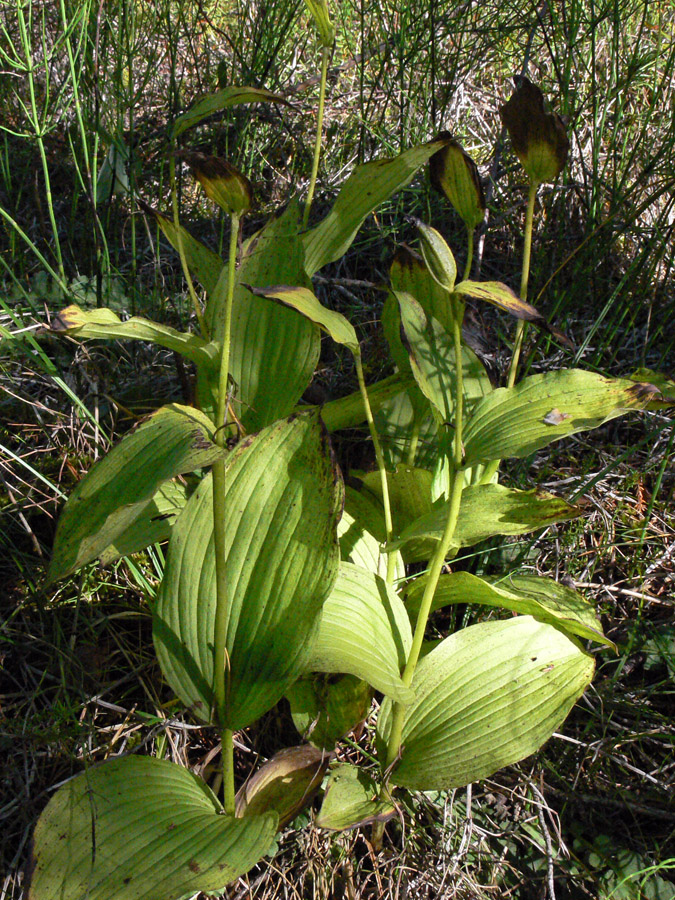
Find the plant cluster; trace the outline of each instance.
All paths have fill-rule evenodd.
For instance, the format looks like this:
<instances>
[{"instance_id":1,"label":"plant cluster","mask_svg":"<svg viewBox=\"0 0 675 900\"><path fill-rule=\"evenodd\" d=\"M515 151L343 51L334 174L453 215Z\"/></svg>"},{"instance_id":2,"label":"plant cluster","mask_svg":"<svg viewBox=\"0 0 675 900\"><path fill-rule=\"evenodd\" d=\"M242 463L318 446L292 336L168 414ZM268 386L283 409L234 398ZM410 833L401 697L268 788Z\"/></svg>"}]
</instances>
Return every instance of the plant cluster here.
<instances>
[{"instance_id":1,"label":"plant cluster","mask_svg":"<svg viewBox=\"0 0 675 900\"><path fill-rule=\"evenodd\" d=\"M97 559L104 564L168 540L166 567L152 611L155 651L166 682L198 721L218 728L222 743L222 771L215 786L167 760L130 754L90 768L58 789L35 828L30 893L32 900L58 897L173 899L199 891L217 892L267 854L279 829L296 816L325 784L316 826L337 831L368 825L376 848L402 791L447 790L480 780L536 751L561 724L594 675L594 660L583 641L611 646L591 605L573 589L548 578L505 572L498 577L475 575L452 564L459 551L496 536L523 534L580 515L580 508L540 489L516 490L499 483L500 461L525 457L561 438L599 425L629 410L668 407L664 391L645 380L610 378L575 368L517 378L519 358L528 322L570 344L526 299L537 188L559 178L570 146L561 119L545 110L541 91L524 77L500 113L529 182L520 293L500 282L472 280L473 235L486 210L476 164L447 133L400 154L356 167L323 220L308 226L321 146L326 71L335 33L325 2L306 1L320 32L322 68L316 144L308 198L292 202L243 243L240 224L251 206L251 184L225 160L175 149L183 133L224 107L284 99L261 88L226 87L201 100L172 123L170 157L184 159L207 194L230 218L229 253L224 261L181 225L176 202L171 217L146 207L181 257L199 332L182 332L137 316L122 320L112 309L69 306L52 319L51 331L81 338L141 340L171 349L196 367L196 406L166 405L128 434L76 486L61 515L48 577L51 584ZM433 184L445 195L467 227L466 265L460 279L452 251L438 230L415 218L420 253L401 245L392 262L382 324L397 374L367 387L357 333L346 317L322 304L313 289L312 276L346 254L366 216L406 185L428 162ZM235 790L234 733L253 724L284 697L305 743L278 753ZM507 383L496 388L462 330L467 301L489 304L518 319ZM360 390L318 409L300 402L318 364L322 332L352 355ZM376 752L380 775L335 760L336 744L368 715L375 692L382 697L377 716ZM343 478L331 449L330 433L367 423L377 468ZM434 642L425 641L429 616L439 608L468 602L517 614L476 623ZM203 307L191 279L206 292Z\"/></svg>"}]
</instances>

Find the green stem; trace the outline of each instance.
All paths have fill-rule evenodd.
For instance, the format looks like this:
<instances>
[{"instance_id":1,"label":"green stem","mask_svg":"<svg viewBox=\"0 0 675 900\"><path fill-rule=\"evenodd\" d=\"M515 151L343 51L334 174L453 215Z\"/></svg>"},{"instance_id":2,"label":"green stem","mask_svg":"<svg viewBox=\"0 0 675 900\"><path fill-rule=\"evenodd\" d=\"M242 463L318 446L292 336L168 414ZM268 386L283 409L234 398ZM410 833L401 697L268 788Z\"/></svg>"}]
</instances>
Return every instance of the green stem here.
<instances>
[{"instance_id":1,"label":"green stem","mask_svg":"<svg viewBox=\"0 0 675 900\"><path fill-rule=\"evenodd\" d=\"M469 280L472 266L474 250L474 229L468 226L467 227L467 254L465 267L463 275L463 280Z\"/></svg>"},{"instance_id":2,"label":"green stem","mask_svg":"<svg viewBox=\"0 0 675 900\"><path fill-rule=\"evenodd\" d=\"M224 725L227 720L227 703L229 662L226 649L228 614L226 566L225 503L225 461L221 458L215 462L212 468L213 490L213 516L216 578L216 610L214 628L214 696L216 715L221 727L224 807L227 814L234 814L234 783L233 732ZM228 267L228 277L220 367L215 439L217 445L224 448L228 392L228 380L231 326L239 220L238 215L232 215Z\"/></svg>"},{"instance_id":3,"label":"green stem","mask_svg":"<svg viewBox=\"0 0 675 900\"><path fill-rule=\"evenodd\" d=\"M328 63L330 54L330 47L322 46L322 62L319 101L317 120L317 128L312 169L307 200L305 205L303 217L303 228L307 228L317 178L321 149L324 110Z\"/></svg>"},{"instance_id":4,"label":"green stem","mask_svg":"<svg viewBox=\"0 0 675 900\"><path fill-rule=\"evenodd\" d=\"M393 527L386 469L383 453L375 425L369 400L363 372L360 350L354 354L355 365L359 387L361 394L367 422L372 440L377 464L381 480L384 512L386 536L387 543L391 542L393 533ZM386 584L391 587L394 580L396 557L394 553L387 553L387 569Z\"/></svg>"},{"instance_id":5,"label":"green stem","mask_svg":"<svg viewBox=\"0 0 675 900\"><path fill-rule=\"evenodd\" d=\"M527 296L530 267L534 209L538 184L534 182L530 184L525 224L523 257L521 277L520 299L526 302ZM507 387L513 387L516 378L519 359L526 331L526 324L524 320L518 320L513 354L508 374Z\"/></svg>"},{"instance_id":6,"label":"green stem","mask_svg":"<svg viewBox=\"0 0 675 900\"><path fill-rule=\"evenodd\" d=\"M188 266L180 228L175 172L175 139L172 134L170 150L169 169L170 187L172 203L173 220L180 259L183 272L186 281L201 334L205 340L209 340L209 333L193 283Z\"/></svg>"},{"instance_id":7,"label":"green stem","mask_svg":"<svg viewBox=\"0 0 675 900\"><path fill-rule=\"evenodd\" d=\"M525 224L523 258L521 275L520 298L527 301L531 254L534 209L538 183L530 182ZM513 387L516 379L519 360L526 332L526 324L524 320L518 320L515 337L514 348L507 379L507 387ZM482 484L489 483L499 468L501 460L493 460L486 467L481 479Z\"/></svg>"},{"instance_id":8,"label":"green stem","mask_svg":"<svg viewBox=\"0 0 675 900\"><path fill-rule=\"evenodd\" d=\"M402 676L405 686L411 685L421 650L433 599L443 567L449 551L457 524L464 482L462 435L463 431L463 377L461 363L461 332L464 309L463 303L453 300L453 333L456 361L455 410L455 435L453 449L453 471L451 480L447 519L442 537L431 560L424 591L416 622L412 646ZM398 702L394 707L392 715L392 725L387 746L386 768L390 767L398 757L406 707Z\"/></svg>"}]
</instances>

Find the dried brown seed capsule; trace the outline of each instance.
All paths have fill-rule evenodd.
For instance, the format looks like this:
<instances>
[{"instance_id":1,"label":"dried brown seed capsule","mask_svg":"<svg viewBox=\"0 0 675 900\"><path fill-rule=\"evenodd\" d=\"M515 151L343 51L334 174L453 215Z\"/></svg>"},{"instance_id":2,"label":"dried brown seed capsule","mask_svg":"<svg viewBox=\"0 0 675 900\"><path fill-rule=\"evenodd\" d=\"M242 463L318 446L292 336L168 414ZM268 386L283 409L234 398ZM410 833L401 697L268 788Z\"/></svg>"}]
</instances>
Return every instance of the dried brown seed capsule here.
<instances>
[{"instance_id":1,"label":"dried brown seed capsule","mask_svg":"<svg viewBox=\"0 0 675 900\"><path fill-rule=\"evenodd\" d=\"M569 143L563 122L559 115L545 112L543 95L540 89L523 76L514 76L516 90L506 104L500 107L500 116L509 133L514 149L531 181L536 184L555 181L565 164L569 149Z\"/></svg>"}]
</instances>

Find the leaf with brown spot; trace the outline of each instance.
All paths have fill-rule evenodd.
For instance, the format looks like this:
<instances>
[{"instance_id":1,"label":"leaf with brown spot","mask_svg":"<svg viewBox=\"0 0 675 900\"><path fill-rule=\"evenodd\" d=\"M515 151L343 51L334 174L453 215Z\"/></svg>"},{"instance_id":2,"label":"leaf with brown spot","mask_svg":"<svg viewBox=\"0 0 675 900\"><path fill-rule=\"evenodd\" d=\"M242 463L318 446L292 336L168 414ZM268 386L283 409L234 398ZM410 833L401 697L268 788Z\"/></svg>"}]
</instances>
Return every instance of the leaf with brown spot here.
<instances>
[{"instance_id":1,"label":"leaf with brown spot","mask_svg":"<svg viewBox=\"0 0 675 900\"><path fill-rule=\"evenodd\" d=\"M467 280L455 286L454 293L461 296L483 301L505 311L516 318L528 321L545 331L549 333L570 349L574 349L574 345L561 331L551 324L531 305L518 297L512 289L500 282L478 282Z\"/></svg>"},{"instance_id":2,"label":"leaf with brown spot","mask_svg":"<svg viewBox=\"0 0 675 900\"><path fill-rule=\"evenodd\" d=\"M430 158L429 167L431 184L436 190L445 195L469 229L475 228L482 222L486 207L484 193L476 164L459 143L447 132L440 132L438 139L447 139L448 143Z\"/></svg>"}]
</instances>

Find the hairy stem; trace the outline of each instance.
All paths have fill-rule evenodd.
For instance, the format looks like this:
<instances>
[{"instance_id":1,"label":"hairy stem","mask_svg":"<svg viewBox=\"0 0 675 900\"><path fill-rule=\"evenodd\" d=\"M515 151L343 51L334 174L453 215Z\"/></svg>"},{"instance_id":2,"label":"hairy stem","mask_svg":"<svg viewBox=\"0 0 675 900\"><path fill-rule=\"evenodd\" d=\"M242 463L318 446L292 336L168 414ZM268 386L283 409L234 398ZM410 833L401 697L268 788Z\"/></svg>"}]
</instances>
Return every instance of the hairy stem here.
<instances>
[{"instance_id":1,"label":"hairy stem","mask_svg":"<svg viewBox=\"0 0 675 900\"><path fill-rule=\"evenodd\" d=\"M322 49L322 62L316 136L312 169L308 193L303 216L303 228L307 228L316 183L321 151L323 122L328 63L330 54L330 48L325 46Z\"/></svg>"},{"instance_id":2,"label":"hairy stem","mask_svg":"<svg viewBox=\"0 0 675 900\"><path fill-rule=\"evenodd\" d=\"M225 515L225 461L221 458L215 462L212 468L213 490L213 516L216 578L216 610L214 628L214 698L216 715L221 727L224 807L227 814L234 814L234 783L233 732L226 727L229 662L226 649L228 612L226 566ZM228 267L228 277L220 367L215 441L222 448L225 444L225 422L228 399L228 380L231 326L239 220L238 215L232 215Z\"/></svg>"}]
</instances>

